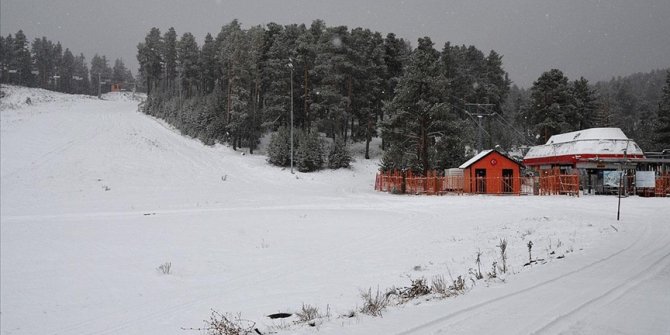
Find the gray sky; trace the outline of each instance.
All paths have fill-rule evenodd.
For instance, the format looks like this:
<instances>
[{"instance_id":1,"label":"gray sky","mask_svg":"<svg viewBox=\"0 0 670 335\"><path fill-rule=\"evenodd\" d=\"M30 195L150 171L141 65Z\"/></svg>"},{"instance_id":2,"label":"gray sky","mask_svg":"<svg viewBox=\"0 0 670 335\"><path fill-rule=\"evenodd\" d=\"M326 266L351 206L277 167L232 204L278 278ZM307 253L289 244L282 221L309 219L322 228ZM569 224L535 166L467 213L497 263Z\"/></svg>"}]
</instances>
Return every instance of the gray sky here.
<instances>
[{"instance_id":1,"label":"gray sky","mask_svg":"<svg viewBox=\"0 0 670 335\"><path fill-rule=\"evenodd\" d=\"M179 36L185 32L194 33L200 44L208 31L215 36L223 25L237 17L245 27L272 22L283 24L296 23L310 23L315 19L323 19L328 26L343 25L368 28L384 33L393 32L415 44L418 37L430 36L440 50L445 43L473 45L487 53L492 49L502 54L505 68L516 85L527 87L543 72L552 68L561 69L572 81L581 75L593 82L616 76L670 67L670 0L489 0L444 0L440 1L352 0L327 1L313 0L246 0L240 1L212 0L0 0L0 33L4 36L22 29L30 39L45 36L54 42L58 41L76 53L83 52L89 62L94 53L105 54L112 64L115 58L121 58L136 73L136 46L154 25L164 32L171 26L175 27Z\"/></svg>"}]
</instances>

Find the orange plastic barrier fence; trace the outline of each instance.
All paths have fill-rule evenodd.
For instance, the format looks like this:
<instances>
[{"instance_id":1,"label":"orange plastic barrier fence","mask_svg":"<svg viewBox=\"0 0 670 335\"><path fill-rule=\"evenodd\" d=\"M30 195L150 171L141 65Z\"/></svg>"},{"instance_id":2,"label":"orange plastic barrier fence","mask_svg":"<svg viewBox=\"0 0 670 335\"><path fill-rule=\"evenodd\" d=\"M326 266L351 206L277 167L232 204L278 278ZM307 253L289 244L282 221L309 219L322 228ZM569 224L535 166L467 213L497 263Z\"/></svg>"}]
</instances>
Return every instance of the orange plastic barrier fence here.
<instances>
[{"instance_id":1,"label":"orange plastic barrier fence","mask_svg":"<svg viewBox=\"0 0 670 335\"><path fill-rule=\"evenodd\" d=\"M657 197L665 197L670 196L670 175L664 175L660 176L656 176L655 195Z\"/></svg>"},{"instance_id":2,"label":"orange plastic barrier fence","mask_svg":"<svg viewBox=\"0 0 670 335\"><path fill-rule=\"evenodd\" d=\"M401 171L396 170L387 172L380 172L376 174L375 190L397 194L416 194L439 195L449 193L461 194L465 193L486 194L547 195L565 194L579 196L579 175L568 175L552 174L540 177L500 177L478 178L468 181L473 184L464 189L466 181L464 176L439 176L437 171L430 171L427 176L415 175L410 171Z\"/></svg>"}]
</instances>

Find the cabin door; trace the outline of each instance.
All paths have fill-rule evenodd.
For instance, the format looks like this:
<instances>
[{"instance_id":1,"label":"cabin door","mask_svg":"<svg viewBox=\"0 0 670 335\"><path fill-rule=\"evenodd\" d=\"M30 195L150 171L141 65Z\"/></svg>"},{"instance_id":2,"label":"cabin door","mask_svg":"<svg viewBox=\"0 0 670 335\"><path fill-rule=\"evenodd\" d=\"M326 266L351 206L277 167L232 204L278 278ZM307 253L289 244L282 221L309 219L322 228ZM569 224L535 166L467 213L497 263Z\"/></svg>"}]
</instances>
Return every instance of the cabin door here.
<instances>
[{"instance_id":1,"label":"cabin door","mask_svg":"<svg viewBox=\"0 0 670 335\"><path fill-rule=\"evenodd\" d=\"M503 193L512 193L514 192L513 185L513 170L511 169L503 169L502 171L503 185L503 190L502 188Z\"/></svg>"},{"instance_id":2,"label":"cabin door","mask_svg":"<svg viewBox=\"0 0 670 335\"><path fill-rule=\"evenodd\" d=\"M475 170L476 182L476 192L479 193L486 193L486 169L477 169Z\"/></svg>"}]
</instances>

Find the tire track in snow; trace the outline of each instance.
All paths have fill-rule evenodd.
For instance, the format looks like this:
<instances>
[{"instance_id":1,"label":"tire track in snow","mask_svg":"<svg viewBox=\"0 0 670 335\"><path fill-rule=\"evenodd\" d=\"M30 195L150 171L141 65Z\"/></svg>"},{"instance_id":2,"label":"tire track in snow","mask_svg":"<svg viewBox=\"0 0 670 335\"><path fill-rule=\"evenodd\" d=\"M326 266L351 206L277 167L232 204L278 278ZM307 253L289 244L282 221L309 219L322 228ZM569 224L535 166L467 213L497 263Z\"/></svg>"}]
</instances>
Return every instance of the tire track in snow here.
<instances>
[{"instance_id":1,"label":"tire track in snow","mask_svg":"<svg viewBox=\"0 0 670 335\"><path fill-rule=\"evenodd\" d=\"M403 331L396 334L398 335L422 334L429 330L452 321L450 324L458 323L477 316L474 312L494 304L503 302L509 299L528 294L564 279L577 275L598 265L606 263L630 250L637 245L648 245L648 237L651 233L648 225L645 225L643 233L636 236L635 240L616 252L600 259L555 277L525 288L520 289L504 295L475 304L448 314L444 316ZM651 253L667 248L664 245L656 249ZM663 257L668 257L666 253L661 259L657 259L654 264L662 261Z\"/></svg>"},{"instance_id":2,"label":"tire track in snow","mask_svg":"<svg viewBox=\"0 0 670 335\"><path fill-rule=\"evenodd\" d=\"M661 257L639 272L625 279L618 285L572 309L568 312L555 318L544 326L530 333L531 335L547 333L552 330L556 330L569 319L576 316L577 313L587 309L592 309L605 300L615 300L622 296L623 296L643 282L654 276L657 272L649 271L661 263L668 260L670 256L670 252L667 252ZM659 267L657 271L661 271L663 267ZM641 278L640 274L644 274Z\"/></svg>"}]
</instances>

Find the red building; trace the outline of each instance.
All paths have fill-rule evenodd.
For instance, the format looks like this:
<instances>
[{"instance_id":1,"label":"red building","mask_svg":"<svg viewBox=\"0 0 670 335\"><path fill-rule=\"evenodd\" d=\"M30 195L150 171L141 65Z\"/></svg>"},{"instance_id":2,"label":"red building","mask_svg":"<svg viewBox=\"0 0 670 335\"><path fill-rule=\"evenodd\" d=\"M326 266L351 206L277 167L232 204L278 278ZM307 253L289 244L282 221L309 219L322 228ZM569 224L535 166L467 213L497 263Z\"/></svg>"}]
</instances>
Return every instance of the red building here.
<instances>
[{"instance_id":1,"label":"red building","mask_svg":"<svg viewBox=\"0 0 670 335\"><path fill-rule=\"evenodd\" d=\"M487 150L481 152L460 166L459 168L463 169L464 183L464 193L470 193L493 194L520 194L521 186L521 169L522 165L509 157L495 150Z\"/></svg>"}]
</instances>

